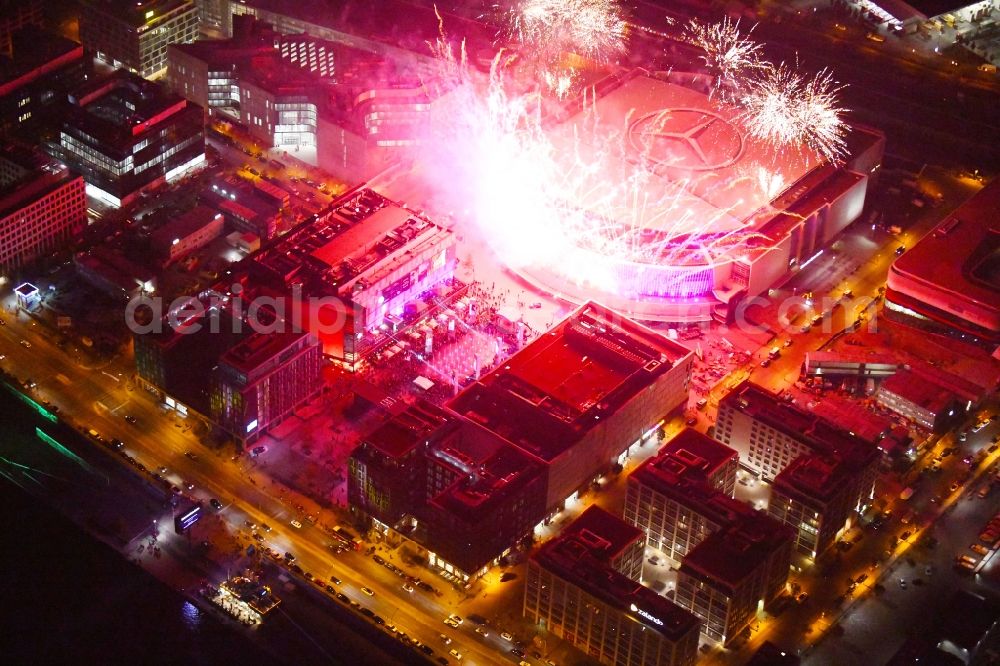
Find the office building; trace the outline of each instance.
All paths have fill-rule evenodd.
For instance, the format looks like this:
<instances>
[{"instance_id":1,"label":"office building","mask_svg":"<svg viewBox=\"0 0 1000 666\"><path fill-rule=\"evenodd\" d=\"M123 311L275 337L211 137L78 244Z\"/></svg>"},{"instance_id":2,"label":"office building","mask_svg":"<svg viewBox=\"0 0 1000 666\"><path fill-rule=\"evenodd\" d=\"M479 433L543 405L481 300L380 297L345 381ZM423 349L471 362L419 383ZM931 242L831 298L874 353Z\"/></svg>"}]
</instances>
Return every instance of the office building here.
<instances>
[{"instance_id":1,"label":"office building","mask_svg":"<svg viewBox=\"0 0 1000 666\"><path fill-rule=\"evenodd\" d=\"M14 32L11 38L11 57L0 56L0 134L25 140L35 140L47 130L55 129L60 119L61 106L67 102L69 92L84 82L91 75L92 63L84 57L83 47L75 42L32 26L27 26Z\"/></svg>"},{"instance_id":2,"label":"office building","mask_svg":"<svg viewBox=\"0 0 1000 666\"><path fill-rule=\"evenodd\" d=\"M440 87L427 84L414 65L374 52L304 34L281 34L247 14L234 17L236 37L226 40L205 40L169 47L168 79L173 90L207 109L211 115L240 122L259 143L291 151L314 150L318 164L336 177L351 182L367 179L406 155L409 148L420 143L434 106L444 103Z\"/></svg>"},{"instance_id":3,"label":"office building","mask_svg":"<svg viewBox=\"0 0 1000 666\"><path fill-rule=\"evenodd\" d=\"M249 265L244 294L248 300L258 295L274 295L293 301L301 316L300 325L318 335L326 354L340 361L350 370L359 367L388 315L399 315L421 294L451 279L456 265L454 232L366 188L348 192L313 219L306 221L254 256ZM344 322L339 326L332 326L330 322Z\"/></svg>"},{"instance_id":4,"label":"office building","mask_svg":"<svg viewBox=\"0 0 1000 666\"><path fill-rule=\"evenodd\" d=\"M753 511L749 506L733 498L738 457L735 451L692 429L685 429L661 448L657 455L645 461L629 476L624 514L625 520L643 531L648 546L660 550L668 557L678 562L693 548L714 532Z\"/></svg>"},{"instance_id":5,"label":"office building","mask_svg":"<svg viewBox=\"0 0 1000 666\"><path fill-rule=\"evenodd\" d=\"M930 233L894 261L887 275L884 316L915 328L954 337L983 347L992 352L1000 343L1000 287L995 277L995 250L1000 229L995 213L1000 205L1000 181L995 180L956 209Z\"/></svg>"},{"instance_id":6,"label":"office building","mask_svg":"<svg viewBox=\"0 0 1000 666\"><path fill-rule=\"evenodd\" d=\"M782 400L779 396L752 382L745 381L732 390L720 401L716 424L713 433L714 438L739 452L741 466L768 481L772 480L790 463L800 455L816 452L848 451L856 447L864 449L873 447L860 438L795 405Z\"/></svg>"},{"instance_id":7,"label":"office building","mask_svg":"<svg viewBox=\"0 0 1000 666\"><path fill-rule=\"evenodd\" d=\"M795 550L813 559L835 543L854 523L859 508L869 500L877 462L882 457L878 448L870 446L865 448L859 447L845 453L828 455L820 454L804 454L792 461L774 480L767 514L795 530Z\"/></svg>"},{"instance_id":8,"label":"office building","mask_svg":"<svg viewBox=\"0 0 1000 666\"><path fill-rule=\"evenodd\" d=\"M221 236L224 228L224 217L222 213L203 205L199 205L154 231L150 237L150 245L153 251L165 265L175 262Z\"/></svg>"},{"instance_id":9,"label":"office building","mask_svg":"<svg viewBox=\"0 0 1000 666\"><path fill-rule=\"evenodd\" d=\"M80 38L86 48L98 58L117 68L123 68L145 78L155 78L165 71L167 64L167 45L191 42L197 38L199 30L198 6L190 0L83 0L80 21Z\"/></svg>"},{"instance_id":10,"label":"office building","mask_svg":"<svg viewBox=\"0 0 1000 666\"><path fill-rule=\"evenodd\" d=\"M37 258L49 256L61 250L81 233L86 225L87 205L83 179L36 151L10 144L0 147L0 272L7 275L18 271Z\"/></svg>"},{"instance_id":11,"label":"office building","mask_svg":"<svg viewBox=\"0 0 1000 666\"><path fill-rule=\"evenodd\" d=\"M728 644L750 625L759 609L766 605L783 591L788 577L792 547L791 529L762 514L756 514L744 518L710 535L685 556L678 573L677 587L674 596L676 603L689 610L702 620L702 633L707 639Z\"/></svg>"},{"instance_id":12,"label":"office building","mask_svg":"<svg viewBox=\"0 0 1000 666\"><path fill-rule=\"evenodd\" d=\"M528 561L523 613L529 621L573 645L599 663L617 666L693 666L697 658L699 621L693 614L616 570L606 559L608 539L587 531L570 531L544 544Z\"/></svg>"},{"instance_id":13,"label":"office building","mask_svg":"<svg viewBox=\"0 0 1000 666\"><path fill-rule=\"evenodd\" d=\"M213 422L239 442L245 444L251 443L292 414L298 408L318 395L322 387L320 346L316 338L305 332L277 332L273 333L253 332L222 355L214 372L211 401L211 414Z\"/></svg>"},{"instance_id":14,"label":"office building","mask_svg":"<svg viewBox=\"0 0 1000 666\"><path fill-rule=\"evenodd\" d=\"M880 405L932 432L942 433L966 415L966 406L960 403L957 395L944 386L934 381L930 377L908 370L902 370L883 382L876 392L876 399Z\"/></svg>"},{"instance_id":15,"label":"office building","mask_svg":"<svg viewBox=\"0 0 1000 666\"><path fill-rule=\"evenodd\" d=\"M271 240L286 223L282 210L282 205L269 194L260 190L251 183L235 175L219 176L213 177L199 195L200 202L222 213L229 227L239 231L252 234L262 241Z\"/></svg>"},{"instance_id":16,"label":"office building","mask_svg":"<svg viewBox=\"0 0 1000 666\"><path fill-rule=\"evenodd\" d=\"M560 536L565 537L575 536L590 547L592 552L609 565L612 569L634 581L641 581L644 556L644 535L642 531L596 505L591 505L563 530Z\"/></svg>"},{"instance_id":17,"label":"office building","mask_svg":"<svg viewBox=\"0 0 1000 666\"><path fill-rule=\"evenodd\" d=\"M596 303L587 303L484 377L469 386L449 402L447 406L492 437L503 439L545 465L547 477L546 505L553 509L616 462L624 461L630 447L638 445L656 433L666 417L686 405L693 355L687 348Z\"/></svg>"},{"instance_id":18,"label":"office building","mask_svg":"<svg viewBox=\"0 0 1000 666\"><path fill-rule=\"evenodd\" d=\"M123 71L118 71L106 79L88 86L73 97L61 129L58 156L84 176L90 194L116 206L128 203L144 188L167 181L205 159L204 120L201 108L165 90L159 85Z\"/></svg>"}]
</instances>

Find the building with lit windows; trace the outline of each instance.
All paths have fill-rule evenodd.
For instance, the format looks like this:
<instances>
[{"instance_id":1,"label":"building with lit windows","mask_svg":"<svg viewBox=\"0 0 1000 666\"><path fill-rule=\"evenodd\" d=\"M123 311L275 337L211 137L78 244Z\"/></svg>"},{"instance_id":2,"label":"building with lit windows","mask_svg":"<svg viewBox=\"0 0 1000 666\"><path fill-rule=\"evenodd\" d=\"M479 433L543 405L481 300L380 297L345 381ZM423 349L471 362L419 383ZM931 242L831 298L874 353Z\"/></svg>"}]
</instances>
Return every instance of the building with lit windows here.
<instances>
[{"instance_id":1,"label":"building with lit windows","mask_svg":"<svg viewBox=\"0 0 1000 666\"><path fill-rule=\"evenodd\" d=\"M199 32L199 13L197 5L190 0L83 0L80 21L80 38L84 46L98 58L117 68L124 68L145 78L154 78L165 71L167 63L167 45L195 41Z\"/></svg>"},{"instance_id":2,"label":"building with lit windows","mask_svg":"<svg viewBox=\"0 0 1000 666\"><path fill-rule=\"evenodd\" d=\"M263 249L249 262L243 295L248 300L260 295L282 296L294 301L300 326L319 335L325 353L353 369L362 363L368 341L391 315L399 315L421 294L452 279L455 265L455 238L453 232L367 188L348 192L322 212L282 236L279 241Z\"/></svg>"},{"instance_id":3,"label":"building with lit windows","mask_svg":"<svg viewBox=\"0 0 1000 666\"><path fill-rule=\"evenodd\" d=\"M83 179L34 150L12 145L0 147L0 272L6 275L19 270L37 258L52 255L60 250L81 233L86 225L87 205Z\"/></svg>"},{"instance_id":4,"label":"building with lit windows","mask_svg":"<svg viewBox=\"0 0 1000 666\"><path fill-rule=\"evenodd\" d=\"M268 194L262 192L257 186L261 183L271 184L261 180L247 181L236 175L226 175L212 178L199 195L201 202L221 212L230 227L239 231L251 233L265 241L273 238L284 221L281 203Z\"/></svg>"},{"instance_id":5,"label":"building with lit windows","mask_svg":"<svg viewBox=\"0 0 1000 666\"><path fill-rule=\"evenodd\" d=\"M644 556L644 535L642 531L596 505L591 505L561 532L561 536L575 536L589 545L594 553L599 555L612 569L632 580L641 581Z\"/></svg>"},{"instance_id":6,"label":"building with lit windows","mask_svg":"<svg viewBox=\"0 0 1000 666\"><path fill-rule=\"evenodd\" d=\"M33 26L27 26L14 32L11 38L11 57L0 56L0 134L24 140L33 139L46 130L58 127L60 106L68 100L68 92L81 84L91 75L92 62L84 56L83 47L77 43Z\"/></svg>"},{"instance_id":7,"label":"building with lit windows","mask_svg":"<svg viewBox=\"0 0 1000 666\"><path fill-rule=\"evenodd\" d=\"M224 228L224 215L204 205L199 205L150 234L150 246L165 264L173 263L221 236Z\"/></svg>"},{"instance_id":8,"label":"building with lit windows","mask_svg":"<svg viewBox=\"0 0 1000 666\"><path fill-rule=\"evenodd\" d=\"M755 514L744 518L710 535L685 556L679 570L674 599L677 604L690 611L702 621L701 632L706 639L729 644L755 620L757 612L778 596L785 588L791 563L792 537L790 529L763 514Z\"/></svg>"},{"instance_id":9,"label":"building with lit windows","mask_svg":"<svg viewBox=\"0 0 1000 666\"><path fill-rule=\"evenodd\" d=\"M763 387L745 380L720 401L713 437L717 440L739 452L741 466L768 481L772 480L798 456L813 453L830 453L874 449L871 444L847 431L843 430L814 414L786 401Z\"/></svg>"},{"instance_id":10,"label":"building with lit windows","mask_svg":"<svg viewBox=\"0 0 1000 666\"><path fill-rule=\"evenodd\" d=\"M349 496L356 519L394 538L409 538L425 553L431 566L464 583L478 576L518 546L544 518L645 441L656 434L664 419L686 402L692 355L687 349L596 304L587 303L446 404L443 416L432 420L407 414L362 441L352 456ZM396 497L420 468L426 479L421 500L373 502L372 498ZM382 445L386 433L395 434L403 423L416 423L422 433Z\"/></svg>"},{"instance_id":11,"label":"building with lit windows","mask_svg":"<svg viewBox=\"0 0 1000 666\"><path fill-rule=\"evenodd\" d=\"M657 455L645 461L629 475L624 515L625 520L643 531L647 545L660 550L668 557L678 562L693 548L714 532L753 511L746 504L733 498L738 460L737 452L692 429L686 429L661 447Z\"/></svg>"},{"instance_id":12,"label":"building with lit windows","mask_svg":"<svg viewBox=\"0 0 1000 666\"><path fill-rule=\"evenodd\" d=\"M120 70L105 79L94 83L73 95L62 125L56 155L81 174L88 185L88 193L116 206L128 203L144 188L167 181L205 159L204 116L201 108L165 90L158 84Z\"/></svg>"},{"instance_id":13,"label":"building with lit windows","mask_svg":"<svg viewBox=\"0 0 1000 666\"><path fill-rule=\"evenodd\" d=\"M167 75L173 90L207 109L210 114L240 122L260 143L288 150L315 149L318 164L340 179L353 181L369 178L417 144L434 105L444 103L440 90L425 84L413 63L389 59L386 55L356 48L304 34L280 34L248 15L234 16L234 38L226 40L203 40L169 47Z\"/></svg>"},{"instance_id":14,"label":"building with lit windows","mask_svg":"<svg viewBox=\"0 0 1000 666\"><path fill-rule=\"evenodd\" d=\"M700 622L696 616L617 570L607 556L617 528L604 532L593 522L587 529L576 529L572 524L564 534L552 539L532 554L528 562L523 611L524 616L535 625L567 641L598 662L615 666L692 666L696 662ZM609 515L600 522L614 528L613 518Z\"/></svg>"},{"instance_id":15,"label":"building with lit windows","mask_svg":"<svg viewBox=\"0 0 1000 666\"><path fill-rule=\"evenodd\" d=\"M855 449L852 455L803 455L796 459L777 476L772 486L772 493L767 513L775 519L788 525L795 533L795 549L806 556L814 558L831 546L851 526L860 506L867 503L870 498L871 488L868 484L881 453L877 448Z\"/></svg>"},{"instance_id":16,"label":"building with lit windows","mask_svg":"<svg viewBox=\"0 0 1000 666\"><path fill-rule=\"evenodd\" d=\"M290 415L298 408L318 395L322 389L321 370L322 357L319 344L315 337L305 332L278 332L272 333L254 332L224 353L219 360L213 374L211 402L211 414L214 424L243 444L250 444Z\"/></svg>"},{"instance_id":17,"label":"building with lit windows","mask_svg":"<svg viewBox=\"0 0 1000 666\"><path fill-rule=\"evenodd\" d=\"M961 403L956 393L922 373L909 370L900 370L896 374L882 382L876 393L876 401L884 407L930 431L941 433L965 417L966 411L965 404Z\"/></svg>"}]
</instances>

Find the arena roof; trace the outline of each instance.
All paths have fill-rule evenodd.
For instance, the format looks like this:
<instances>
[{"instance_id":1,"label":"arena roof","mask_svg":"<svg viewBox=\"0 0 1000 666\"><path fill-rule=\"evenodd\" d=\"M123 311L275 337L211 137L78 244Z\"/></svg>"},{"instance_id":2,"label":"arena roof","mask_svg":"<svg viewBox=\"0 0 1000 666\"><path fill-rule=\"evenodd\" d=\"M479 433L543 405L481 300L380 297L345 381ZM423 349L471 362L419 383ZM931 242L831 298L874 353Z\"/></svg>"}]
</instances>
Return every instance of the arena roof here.
<instances>
[{"instance_id":1,"label":"arena roof","mask_svg":"<svg viewBox=\"0 0 1000 666\"><path fill-rule=\"evenodd\" d=\"M659 334L590 301L449 402L449 408L499 435L534 456L552 460L635 395L647 387L691 351Z\"/></svg>"},{"instance_id":2,"label":"arena roof","mask_svg":"<svg viewBox=\"0 0 1000 666\"><path fill-rule=\"evenodd\" d=\"M587 163L603 153L603 168L595 172L593 186L575 189L592 193L590 199L578 203L587 209L609 194L607 184L627 183L638 166L644 166L653 176L644 186L645 202L662 202L661 208L689 213L680 224L675 214L661 216L645 211L640 222L651 228L668 228L677 235L703 230L709 221L718 233L741 228L754 217L758 225L775 214L767 204L822 163L821 159L805 150L777 152L762 142L751 139L735 120L737 111L692 88L633 71L619 84L588 103L587 109L549 130L550 139L564 156L580 155ZM598 204L595 212L628 221L630 203L620 200L612 205ZM622 144L626 149L613 149Z\"/></svg>"}]
</instances>

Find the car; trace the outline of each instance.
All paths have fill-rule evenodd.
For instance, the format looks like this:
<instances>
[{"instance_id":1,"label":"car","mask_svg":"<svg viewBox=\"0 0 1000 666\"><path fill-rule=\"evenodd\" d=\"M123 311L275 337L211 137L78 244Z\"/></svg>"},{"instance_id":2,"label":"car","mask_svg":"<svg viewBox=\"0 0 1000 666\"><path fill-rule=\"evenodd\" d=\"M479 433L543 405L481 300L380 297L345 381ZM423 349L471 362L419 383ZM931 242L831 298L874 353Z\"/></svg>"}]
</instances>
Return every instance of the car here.
<instances>
[{"instance_id":1,"label":"car","mask_svg":"<svg viewBox=\"0 0 1000 666\"><path fill-rule=\"evenodd\" d=\"M963 442L967 441L968 437L968 433L965 431L961 431L958 436L958 440L959 442Z\"/></svg>"},{"instance_id":2,"label":"car","mask_svg":"<svg viewBox=\"0 0 1000 666\"><path fill-rule=\"evenodd\" d=\"M798 596L798 601L800 604L804 604L809 598L809 594L804 592Z\"/></svg>"},{"instance_id":3,"label":"car","mask_svg":"<svg viewBox=\"0 0 1000 666\"><path fill-rule=\"evenodd\" d=\"M109 442L113 448L118 451L121 451L125 446L123 441L119 439L113 439Z\"/></svg>"},{"instance_id":4,"label":"car","mask_svg":"<svg viewBox=\"0 0 1000 666\"><path fill-rule=\"evenodd\" d=\"M860 584L864 583L868 578L868 574L864 573L857 577L856 581L859 585Z\"/></svg>"},{"instance_id":5,"label":"car","mask_svg":"<svg viewBox=\"0 0 1000 666\"><path fill-rule=\"evenodd\" d=\"M266 446L261 445L256 447L252 449L251 454L252 457L256 457L266 452L267 450Z\"/></svg>"},{"instance_id":6,"label":"car","mask_svg":"<svg viewBox=\"0 0 1000 666\"><path fill-rule=\"evenodd\" d=\"M927 565L924 570L926 576L929 576L933 575L933 568L931 565Z\"/></svg>"},{"instance_id":7,"label":"car","mask_svg":"<svg viewBox=\"0 0 1000 666\"><path fill-rule=\"evenodd\" d=\"M899 255L903 254L906 250L905 246L901 245L896 248L895 253L895 254Z\"/></svg>"},{"instance_id":8,"label":"car","mask_svg":"<svg viewBox=\"0 0 1000 666\"><path fill-rule=\"evenodd\" d=\"M482 635L484 637L488 637L489 633L487 629L481 626L476 628L475 632L478 634Z\"/></svg>"},{"instance_id":9,"label":"car","mask_svg":"<svg viewBox=\"0 0 1000 666\"><path fill-rule=\"evenodd\" d=\"M950 485L949 490L952 494L953 493L958 490L960 486L958 482L954 482Z\"/></svg>"},{"instance_id":10,"label":"car","mask_svg":"<svg viewBox=\"0 0 1000 666\"><path fill-rule=\"evenodd\" d=\"M458 624L461 625L464 621L461 617L456 614L452 614L448 617L453 620Z\"/></svg>"},{"instance_id":11,"label":"car","mask_svg":"<svg viewBox=\"0 0 1000 666\"><path fill-rule=\"evenodd\" d=\"M257 524L250 520L248 519L244 521L244 526L248 529L252 531L257 529Z\"/></svg>"},{"instance_id":12,"label":"car","mask_svg":"<svg viewBox=\"0 0 1000 666\"><path fill-rule=\"evenodd\" d=\"M449 663L447 659L443 657L439 657L436 662L442 666L448 666Z\"/></svg>"},{"instance_id":13,"label":"car","mask_svg":"<svg viewBox=\"0 0 1000 666\"><path fill-rule=\"evenodd\" d=\"M457 628L460 623L453 617L447 617L443 622L447 625L453 628Z\"/></svg>"},{"instance_id":14,"label":"car","mask_svg":"<svg viewBox=\"0 0 1000 666\"><path fill-rule=\"evenodd\" d=\"M199 459L198 455L190 451L186 451L184 455L191 460L197 462Z\"/></svg>"},{"instance_id":15,"label":"car","mask_svg":"<svg viewBox=\"0 0 1000 666\"><path fill-rule=\"evenodd\" d=\"M194 489L194 484L190 482L184 483L184 487L189 491L193 491Z\"/></svg>"},{"instance_id":16,"label":"car","mask_svg":"<svg viewBox=\"0 0 1000 666\"><path fill-rule=\"evenodd\" d=\"M934 503L940 503L942 499L940 495L936 495L931 498L931 502Z\"/></svg>"},{"instance_id":17,"label":"car","mask_svg":"<svg viewBox=\"0 0 1000 666\"><path fill-rule=\"evenodd\" d=\"M294 527L298 529L302 527L302 523L295 519L290 520L290 524Z\"/></svg>"},{"instance_id":18,"label":"car","mask_svg":"<svg viewBox=\"0 0 1000 666\"><path fill-rule=\"evenodd\" d=\"M704 410L707 405L708 405L708 400L704 398L698 400L696 404L696 408L699 410Z\"/></svg>"},{"instance_id":19,"label":"car","mask_svg":"<svg viewBox=\"0 0 1000 666\"><path fill-rule=\"evenodd\" d=\"M215 498L211 498L210 501L210 505L211 505L213 509L217 510L217 511L222 509L223 507L222 503L217 499Z\"/></svg>"},{"instance_id":20,"label":"car","mask_svg":"<svg viewBox=\"0 0 1000 666\"><path fill-rule=\"evenodd\" d=\"M303 575L307 580L312 581L314 578L313 574L310 572L305 572Z\"/></svg>"},{"instance_id":21,"label":"car","mask_svg":"<svg viewBox=\"0 0 1000 666\"><path fill-rule=\"evenodd\" d=\"M27 349L30 349L32 345L29 341L21 339L20 344L21 346Z\"/></svg>"},{"instance_id":22,"label":"car","mask_svg":"<svg viewBox=\"0 0 1000 666\"><path fill-rule=\"evenodd\" d=\"M982 556L985 556L989 554L989 550L980 544L976 543L970 545L969 549L978 554Z\"/></svg>"},{"instance_id":23,"label":"car","mask_svg":"<svg viewBox=\"0 0 1000 666\"><path fill-rule=\"evenodd\" d=\"M286 552L284 556L287 561L290 562L294 561L296 559L294 555L290 552Z\"/></svg>"},{"instance_id":24,"label":"car","mask_svg":"<svg viewBox=\"0 0 1000 666\"><path fill-rule=\"evenodd\" d=\"M271 533L272 529L269 525L265 524L263 524L259 527L266 533Z\"/></svg>"},{"instance_id":25,"label":"car","mask_svg":"<svg viewBox=\"0 0 1000 666\"><path fill-rule=\"evenodd\" d=\"M164 475L168 473L168 469L166 466L162 466L157 469L158 474Z\"/></svg>"},{"instance_id":26,"label":"car","mask_svg":"<svg viewBox=\"0 0 1000 666\"><path fill-rule=\"evenodd\" d=\"M507 632L502 632L500 635L501 638L507 641L513 641L513 637L511 633Z\"/></svg>"},{"instance_id":27,"label":"car","mask_svg":"<svg viewBox=\"0 0 1000 666\"><path fill-rule=\"evenodd\" d=\"M336 593L336 598L340 601L344 603L349 603L349 597L342 593Z\"/></svg>"},{"instance_id":28,"label":"car","mask_svg":"<svg viewBox=\"0 0 1000 666\"><path fill-rule=\"evenodd\" d=\"M373 596L375 595L374 591L367 587L362 587L361 589L362 593L363 593L368 596Z\"/></svg>"},{"instance_id":29,"label":"car","mask_svg":"<svg viewBox=\"0 0 1000 666\"><path fill-rule=\"evenodd\" d=\"M899 586L902 590L907 588L907 584L905 579L901 578L899 580Z\"/></svg>"},{"instance_id":30,"label":"car","mask_svg":"<svg viewBox=\"0 0 1000 666\"><path fill-rule=\"evenodd\" d=\"M133 425L137 423L137 418L131 415L125 415L124 417L125 421Z\"/></svg>"},{"instance_id":31,"label":"car","mask_svg":"<svg viewBox=\"0 0 1000 666\"><path fill-rule=\"evenodd\" d=\"M455 649L451 649L449 652L450 655L456 659L456 660L461 661L463 657L462 654Z\"/></svg>"},{"instance_id":32,"label":"car","mask_svg":"<svg viewBox=\"0 0 1000 666\"><path fill-rule=\"evenodd\" d=\"M770 366L770 359L765 358L760 362L760 366L765 368Z\"/></svg>"},{"instance_id":33,"label":"car","mask_svg":"<svg viewBox=\"0 0 1000 666\"><path fill-rule=\"evenodd\" d=\"M811 318L810 323L813 326L818 325L823 319L823 315L821 314L816 314Z\"/></svg>"},{"instance_id":34,"label":"car","mask_svg":"<svg viewBox=\"0 0 1000 666\"><path fill-rule=\"evenodd\" d=\"M402 588L409 593L413 593L415 589L411 584L407 582L402 585Z\"/></svg>"},{"instance_id":35,"label":"car","mask_svg":"<svg viewBox=\"0 0 1000 666\"><path fill-rule=\"evenodd\" d=\"M443 633L439 635L439 636L442 641L445 645L450 645L452 641L452 639Z\"/></svg>"},{"instance_id":36,"label":"car","mask_svg":"<svg viewBox=\"0 0 1000 666\"><path fill-rule=\"evenodd\" d=\"M519 648L515 647L510 650L510 652L516 656L521 658L525 657L525 655L524 651Z\"/></svg>"},{"instance_id":37,"label":"car","mask_svg":"<svg viewBox=\"0 0 1000 666\"><path fill-rule=\"evenodd\" d=\"M783 346L787 348L788 347L790 347L793 343L793 342L792 338L789 338L784 341Z\"/></svg>"},{"instance_id":38,"label":"car","mask_svg":"<svg viewBox=\"0 0 1000 666\"><path fill-rule=\"evenodd\" d=\"M329 578L329 579L333 584L337 585L341 585L342 583L341 579L333 575L332 574Z\"/></svg>"}]
</instances>

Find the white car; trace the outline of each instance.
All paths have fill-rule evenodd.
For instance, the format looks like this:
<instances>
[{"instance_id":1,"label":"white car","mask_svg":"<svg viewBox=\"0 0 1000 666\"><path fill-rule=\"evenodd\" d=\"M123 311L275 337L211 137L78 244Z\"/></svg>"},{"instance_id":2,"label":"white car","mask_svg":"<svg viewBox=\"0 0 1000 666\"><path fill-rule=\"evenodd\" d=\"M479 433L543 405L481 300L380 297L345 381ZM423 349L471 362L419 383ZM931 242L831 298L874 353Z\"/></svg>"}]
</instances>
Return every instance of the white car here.
<instances>
[{"instance_id":1,"label":"white car","mask_svg":"<svg viewBox=\"0 0 1000 666\"><path fill-rule=\"evenodd\" d=\"M476 632L484 637L488 637L489 633L487 629L481 626L476 628Z\"/></svg>"},{"instance_id":2,"label":"white car","mask_svg":"<svg viewBox=\"0 0 1000 666\"><path fill-rule=\"evenodd\" d=\"M290 521L290 524L297 529L302 527L302 523L297 520L294 519Z\"/></svg>"},{"instance_id":3,"label":"white car","mask_svg":"<svg viewBox=\"0 0 1000 666\"><path fill-rule=\"evenodd\" d=\"M374 591L367 587L362 587L361 590L365 595L370 596L374 596Z\"/></svg>"},{"instance_id":4,"label":"white car","mask_svg":"<svg viewBox=\"0 0 1000 666\"><path fill-rule=\"evenodd\" d=\"M502 632L500 635L501 638L507 641L513 641L513 635L508 632Z\"/></svg>"},{"instance_id":5,"label":"white car","mask_svg":"<svg viewBox=\"0 0 1000 666\"><path fill-rule=\"evenodd\" d=\"M445 645L450 645L452 641L452 639L444 634L440 634L440 638Z\"/></svg>"},{"instance_id":6,"label":"white car","mask_svg":"<svg viewBox=\"0 0 1000 666\"><path fill-rule=\"evenodd\" d=\"M405 582L402 586L403 589L409 593L413 593L415 588L410 584Z\"/></svg>"},{"instance_id":7,"label":"white car","mask_svg":"<svg viewBox=\"0 0 1000 666\"><path fill-rule=\"evenodd\" d=\"M444 620L445 624L453 628L456 628L461 624L452 617L449 617Z\"/></svg>"},{"instance_id":8,"label":"white car","mask_svg":"<svg viewBox=\"0 0 1000 666\"><path fill-rule=\"evenodd\" d=\"M463 657L461 653L460 653L455 649L451 649L448 653L458 661L461 661Z\"/></svg>"}]
</instances>

